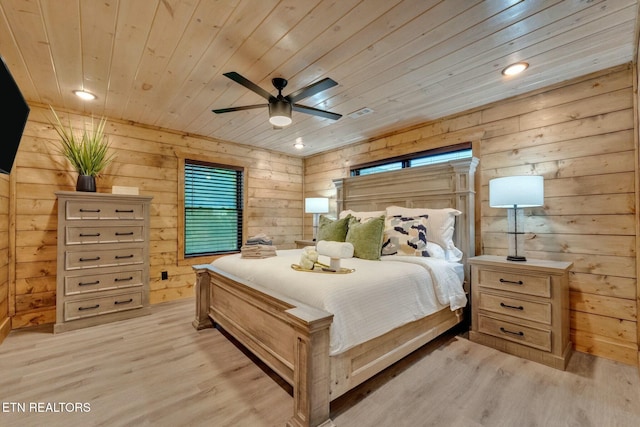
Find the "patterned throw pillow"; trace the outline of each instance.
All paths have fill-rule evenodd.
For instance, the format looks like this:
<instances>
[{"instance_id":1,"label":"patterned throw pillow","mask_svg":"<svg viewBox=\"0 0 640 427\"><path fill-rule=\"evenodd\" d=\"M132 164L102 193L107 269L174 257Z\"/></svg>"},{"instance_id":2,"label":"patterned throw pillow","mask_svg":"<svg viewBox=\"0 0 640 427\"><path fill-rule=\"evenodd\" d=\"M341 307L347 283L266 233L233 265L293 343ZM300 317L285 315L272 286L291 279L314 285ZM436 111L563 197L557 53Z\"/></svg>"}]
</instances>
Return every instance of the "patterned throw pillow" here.
<instances>
[{"instance_id":1,"label":"patterned throw pillow","mask_svg":"<svg viewBox=\"0 0 640 427\"><path fill-rule=\"evenodd\" d=\"M382 250L382 255L396 255L423 256L431 256L427 250L427 221L428 215L424 215L416 217L408 217L398 215L386 217L384 239Z\"/></svg>"}]
</instances>

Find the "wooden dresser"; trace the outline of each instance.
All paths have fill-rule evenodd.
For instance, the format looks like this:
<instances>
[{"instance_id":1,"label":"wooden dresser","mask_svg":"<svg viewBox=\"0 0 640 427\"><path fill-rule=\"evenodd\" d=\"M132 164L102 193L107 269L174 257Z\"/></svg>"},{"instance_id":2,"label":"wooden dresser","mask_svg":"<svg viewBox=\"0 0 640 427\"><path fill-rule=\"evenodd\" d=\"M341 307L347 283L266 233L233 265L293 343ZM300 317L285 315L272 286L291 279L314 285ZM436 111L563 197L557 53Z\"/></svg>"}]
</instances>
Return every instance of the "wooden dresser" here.
<instances>
[{"instance_id":1,"label":"wooden dresser","mask_svg":"<svg viewBox=\"0 0 640 427\"><path fill-rule=\"evenodd\" d=\"M81 192L57 192L58 202L57 298L55 333L143 315L150 313L149 298L149 219L151 197Z\"/></svg>"},{"instance_id":2,"label":"wooden dresser","mask_svg":"<svg viewBox=\"0 0 640 427\"><path fill-rule=\"evenodd\" d=\"M468 259L471 267L472 293L471 297L472 317L472 326L469 336L471 340L506 352L560 369L565 369L572 350L570 339L568 271L572 263L529 259L525 262L507 261L505 257L484 255Z\"/></svg>"}]
</instances>

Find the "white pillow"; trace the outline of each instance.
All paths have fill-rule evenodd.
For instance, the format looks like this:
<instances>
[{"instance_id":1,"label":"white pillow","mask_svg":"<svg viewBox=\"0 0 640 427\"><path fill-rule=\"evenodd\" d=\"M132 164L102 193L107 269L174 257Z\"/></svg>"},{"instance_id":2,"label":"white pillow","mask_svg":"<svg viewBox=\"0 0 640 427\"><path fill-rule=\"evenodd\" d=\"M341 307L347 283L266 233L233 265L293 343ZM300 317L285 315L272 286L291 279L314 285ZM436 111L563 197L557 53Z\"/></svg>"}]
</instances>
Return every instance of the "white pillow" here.
<instances>
[{"instance_id":1,"label":"white pillow","mask_svg":"<svg viewBox=\"0 0 640 427\"><path fill-rule=\"evenodd\" d=\"M429 254L430 257L440 259L447 259L445 251L441 246L435 243L427 241L426 249Z\"/></svg>"},{"instance_id":2,"label":"white pillow","mask_svg":"<svg viewBox=\"0 0 640 427\"><path fill-rule=\"evenodd\" d=\"M428 215L427 224L427 241L435 243L442 247L445 251L446 259L450 261L458 261L462 259L462 252L454 246L453 237L455 225L455 217L461 214L462 212L452 208L435 209L423 208L409 208L397 206L391 206L386 208L386 214L389 216L403 215L401 216L413 216Z\"/></svg>"},{"instance_id":3,"label":"white pillow","mask_svg":"<svg viewBox=\"0 0 640 427\"><path fill-rule=\"evenodd\" d=\"M381 216L386 216L386 211L364 211L342 210L339 215L339 219L345 218L346 216L350 214L361 222L363 223L373 218L377 218Z\"/></svg>"}]
</instances>

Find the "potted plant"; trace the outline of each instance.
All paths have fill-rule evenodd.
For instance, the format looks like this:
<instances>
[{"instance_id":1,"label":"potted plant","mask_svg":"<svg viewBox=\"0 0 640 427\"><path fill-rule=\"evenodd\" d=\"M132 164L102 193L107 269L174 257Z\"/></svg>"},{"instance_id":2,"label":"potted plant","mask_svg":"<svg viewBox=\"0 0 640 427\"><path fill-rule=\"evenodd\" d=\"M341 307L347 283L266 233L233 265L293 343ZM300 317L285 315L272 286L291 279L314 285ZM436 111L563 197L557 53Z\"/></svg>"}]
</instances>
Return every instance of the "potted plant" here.
<instances>
[{"instance_id":1,"label":"potted plant","mask_svg":"<svg viewBox=\"0 0 640 427\"><path fill-rule=\"evenodd\" d=\"M50 107L55 120L51 123L58 134L60 138L61 145L59 150L62 155L67 158L78 174L78 178L76 187L76 191L81 191L96 192L96 186L95 178L110 164L114 157L114 153L109 153L110 146L104 131L106 121L105 117L101 118L97 126L95 126L92 118L90 130L86 125L82 131L73 128L69 120L68 126L64 126L53 108Z\"/></svg>"}]
</instances>

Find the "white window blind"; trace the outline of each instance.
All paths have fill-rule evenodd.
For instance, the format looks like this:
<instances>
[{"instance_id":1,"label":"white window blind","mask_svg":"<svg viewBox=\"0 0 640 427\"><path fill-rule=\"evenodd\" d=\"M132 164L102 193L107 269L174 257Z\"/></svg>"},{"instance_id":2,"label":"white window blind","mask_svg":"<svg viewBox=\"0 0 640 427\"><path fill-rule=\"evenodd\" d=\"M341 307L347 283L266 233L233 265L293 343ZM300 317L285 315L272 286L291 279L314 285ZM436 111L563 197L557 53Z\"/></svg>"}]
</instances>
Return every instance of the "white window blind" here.
<instances>
[{"instance_id":1,"label":"white window blind","mask_svg":"<svg viewBox=\"0 0 640 427\"><path fill-rule=\"evenodd\" d=\"M243 193L243 171L232 167L185 160L184 219L185 257L205 255L239 251L242 243Z\"/></svg>"}]
</instances>

